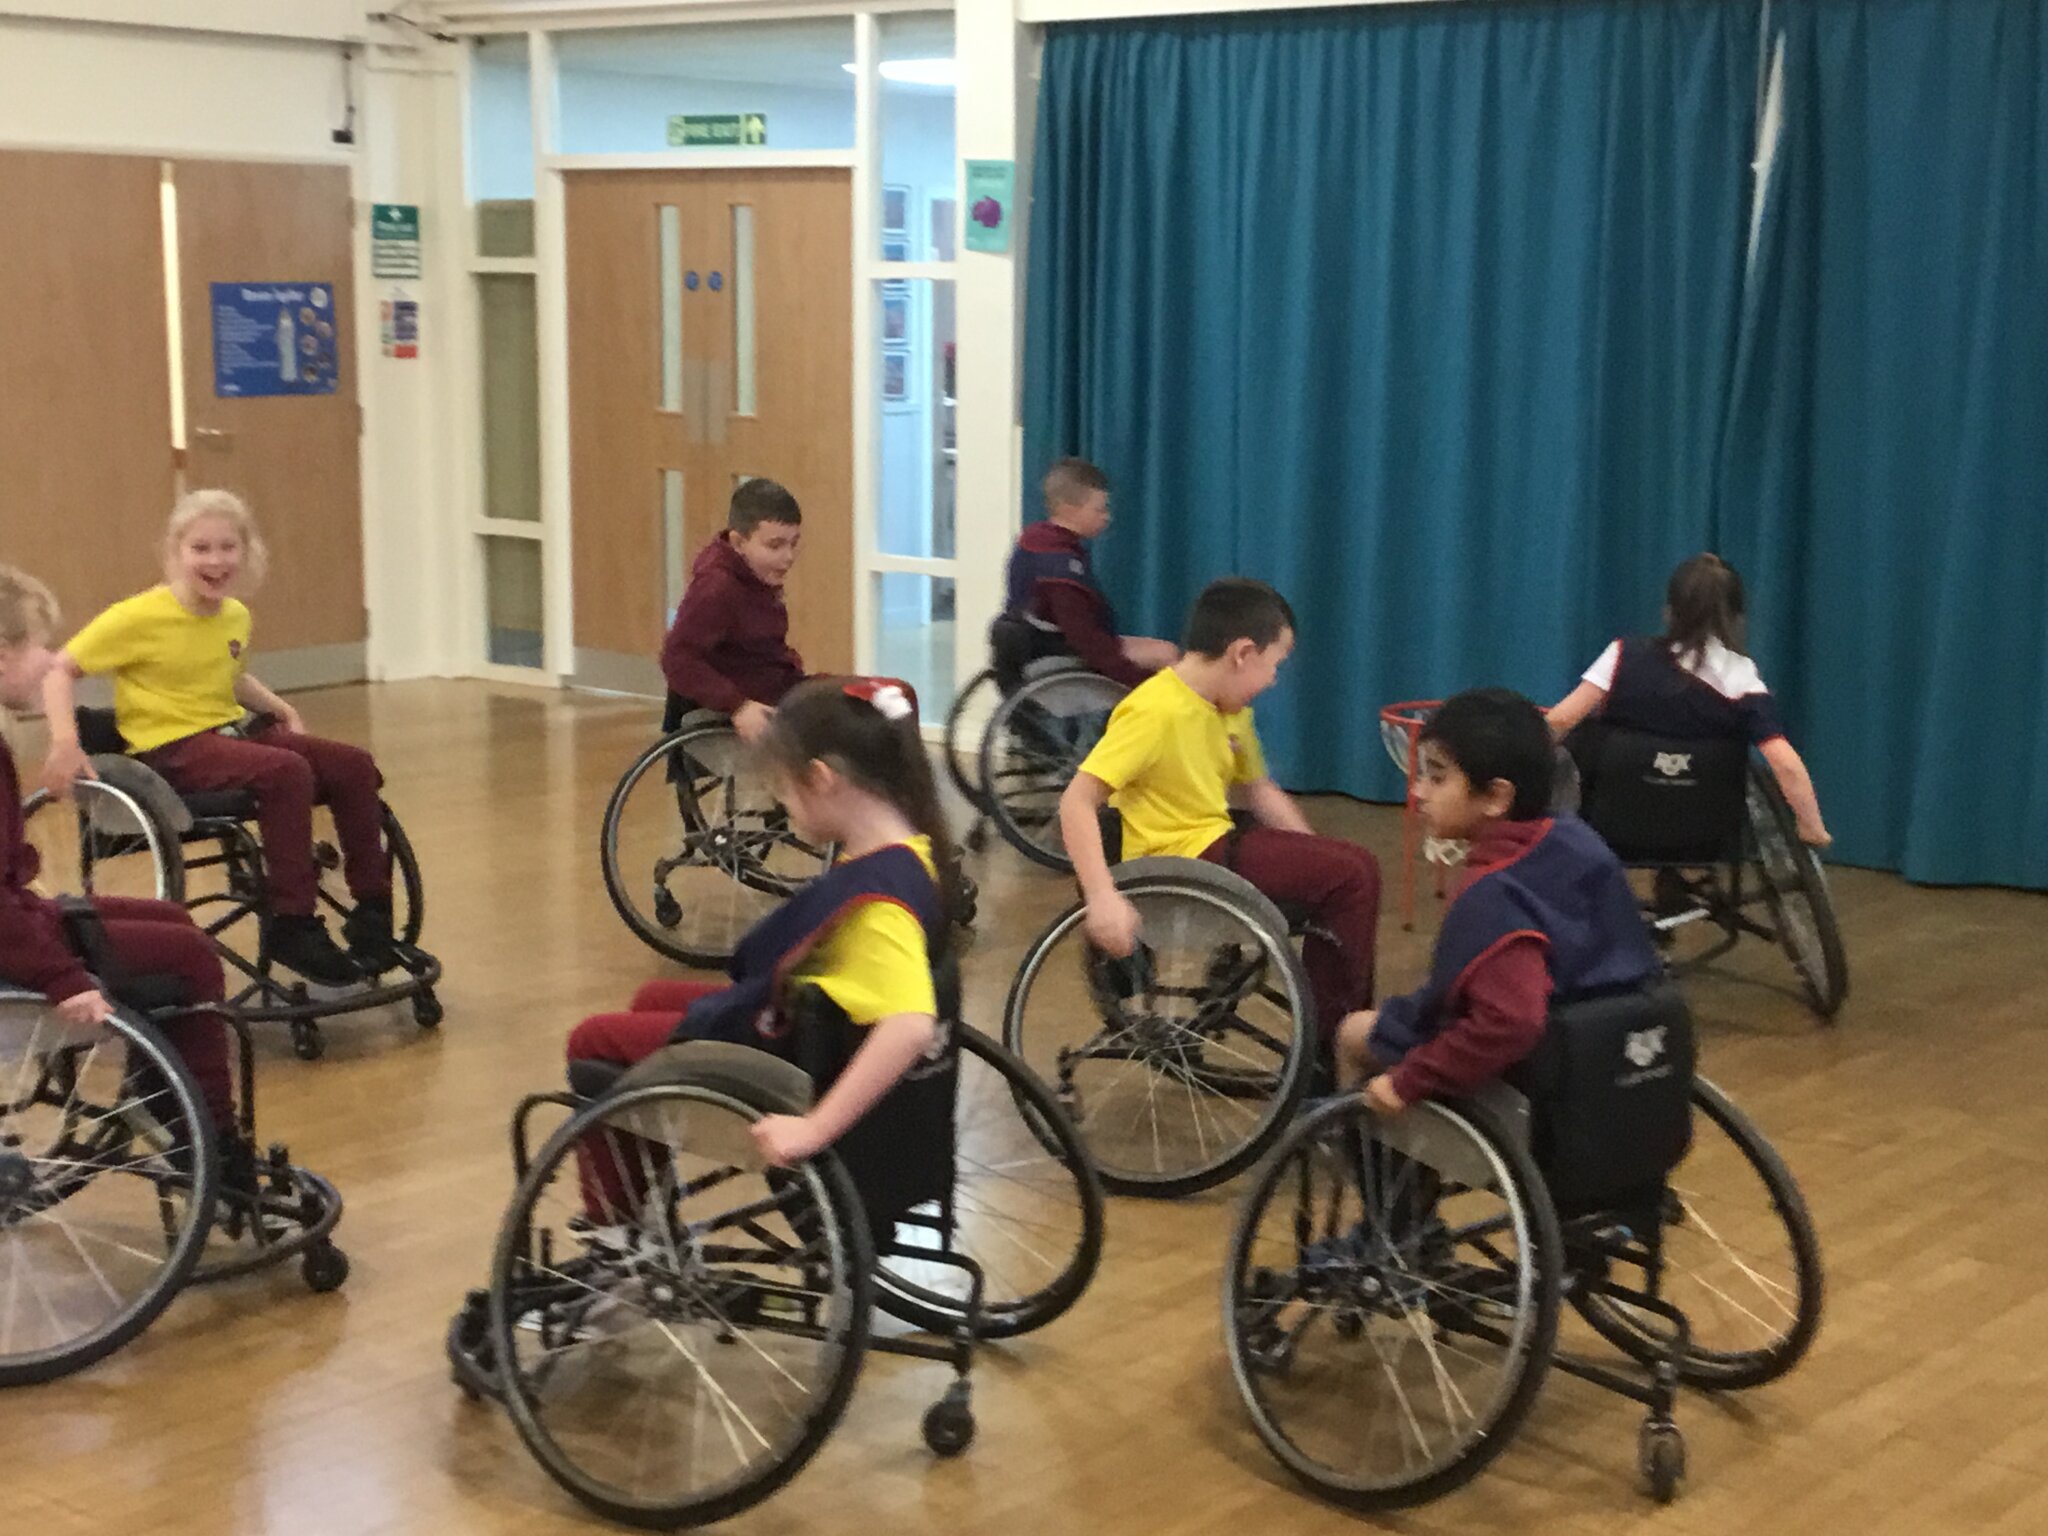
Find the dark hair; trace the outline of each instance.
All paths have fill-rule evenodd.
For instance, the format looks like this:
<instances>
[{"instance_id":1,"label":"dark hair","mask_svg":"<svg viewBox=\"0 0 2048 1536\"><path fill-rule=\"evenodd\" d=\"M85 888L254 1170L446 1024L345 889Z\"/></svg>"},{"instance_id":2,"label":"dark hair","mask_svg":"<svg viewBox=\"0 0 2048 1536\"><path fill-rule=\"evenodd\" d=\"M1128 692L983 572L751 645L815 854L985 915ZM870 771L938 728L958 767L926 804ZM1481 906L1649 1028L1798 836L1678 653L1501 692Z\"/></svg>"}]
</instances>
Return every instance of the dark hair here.
<instances>
[{"instance_id":1,"label":"dark hair","mask_svg":"<svg viewBox=\"0 0 2048 1536\"><path fill-rule=\"evenodd\" d=\"M1508 689L1488 688L1463 692L1444 702L1429 716L1420 734L1420 743L1434 743L1478 791L1483 791L1496 780L1508 780L1515 792L1507 819L1521 821L1539 819L1550 813L1557 748L1544 714L1528 699Z\"/></svg>"},{"instance_id":2,"label":"dark hair","mask_svg":"<svg viewBox=\"0 0 2048 1536\"><path fill-rule=\"evenodd\" d=\"M1668 581L1665 601L1667 613L1663 642L1671 657L1682 664L1689 658L1697 660L1710 640L1718 640L1732 651L1744 650L1745 595L1742 580L1734 568L1712 553L1700 553L1677 565Z\"/></svg>"},{"instance_id":3,"label":"dark hair","mask_svg":"<svg viewBox=\"0 0 2048 1536\"><path fill-rule=\"evenodd\" d=\"M1200 593L1189 611L1182 644L1186 651L1209 657L1219 656L1238 639L1250 639L1262 650L1276 641L1283 632L1297 629L1295 615L1287 602L1271 585L1249 578L1229 577L1212 582Z\"/></svg>"},{"instance_id":4,"label":"dark hair","mask_svg":"<svg viewBox=\"0 0 2048 1536\"><path fill-rule=\"evenodd\" d=\"M801 525L801 512L795 496L779 483L766 478L749 478L735 487L729 504L728 527L744 537L749 536L764 522L793 525Z\"/></svg>"},{"instance_id":5,"label":"dark hair","mask_svg":"<svg viewBox=\"0 0 2048 1536\"><path fill-rule=\"evenodd\" d=\"M1066 457L1055 463L1045 476L1042 486L1044 500L1049 513L1063 505L1084 502L1092 492L1109 490L1109 481L1105 473L1093 463L1077 457Z\"/></svg>"},{"instance_id":6,"label":"dark hair","mask_svg":"<svg viewBox=\"0 0 2048 1536\"><path fill-rule=\"evenodd\" d=\"M932 959L936 966L951 940L952 925L962 908L959 857L940 799L914 707L902 720L892 720L869 699L846 691L853 678L815 677L798 684L781 700L760 746L765 756L789 773L800 774L811 761L823 761L862 790L892 803L930 842L946 922Z\"/></svg>"}]
</instances>

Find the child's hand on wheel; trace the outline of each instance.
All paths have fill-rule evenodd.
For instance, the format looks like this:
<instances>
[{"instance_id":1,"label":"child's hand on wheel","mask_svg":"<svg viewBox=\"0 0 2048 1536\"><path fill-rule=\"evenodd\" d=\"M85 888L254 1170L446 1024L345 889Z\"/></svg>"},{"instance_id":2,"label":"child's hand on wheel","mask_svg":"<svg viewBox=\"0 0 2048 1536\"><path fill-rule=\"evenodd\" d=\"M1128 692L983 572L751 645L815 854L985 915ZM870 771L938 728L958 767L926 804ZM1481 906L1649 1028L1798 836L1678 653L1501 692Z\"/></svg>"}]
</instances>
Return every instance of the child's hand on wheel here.
<instances>
[{"instance_id":1,"label":"child's hand on wheel","mask_svg":"<svg viewBox=\"0 0 2048 1536\"><path fill-rule=\"evenodd\" d=\"M758 741L773 720L774 712L772 708L757 701L750 700L741 704L731 717L735 731L746 744L753 745Z\"/></svg>"},{"instance_id":2,"label":"child's hand on wheel","mask_svg":"<svg viewBox=\"0 0 2048 1536\"><path fill-rule=\"evenodd\" d=\"M1091 900L1087 903L1084 925L1089 939L1098 948L1114 958L1126 958L1136 949L1140 918L1134 904L1119 892Z\"/></svg>"},{"instance_id":3,"label":"child's hand on wheel","mask_svg":"<svg viewBox=\"0 0 2048 1536\"><path fill-rule=\"evenodd\" d=\"M1817 824L1812 826L1800 826L1797 830L1801 841L1817 851L1824 850L1832 845L1832 835L1822 826Z\"/></svg>"},{"instance_id":4,"label":"child's hand on wheel","mask_svg":"<svg viewBox=\"0 0 2048 1536\"><path fill-rule=\"evenodd\" d=\"M53 745L42 767L39 782L54 798L69 798L73 783L80 778L94 779L98 777L82 747L74 743Z\"/></svg>"},{"instance_id":5,"label":"child's hand on wheel","mask_svg":"<svg viewBox=\"0 0 2048 1536\"><path fill-rule=\"evenodd\" d=\"M814 1130L808 1116L769 1115L755 1122L751 1128L753 1139L764 1160L774 1167L791 1167L823 1150L824 1143Z\"/></svg>"},{"instance_id":6,"label":"child's hand on wheel","mask_svg":"<svg viewBox=\"0 0 2048 1536\"><path fill-rule=\"evenodd\" d=\"M1378 1114L1389 1116L1400 1114L1407 1106L1405 1102L1391 1086L1390 1076L1383 1073L1374 1077L1366 1084L1362 1095L1368 1106Z\"/></svg>"},{"instance_id":7,"label":"child's hand on wheel","mask_svg":"<svg viewBox=\"0 0 2048 1536\"><path fill-rule=\"evenodd\" d=\"M71 996L54 1005L54 1011L65 1024L75 1028L96 1028L114 1013L113 1005L104 994L96 990L89 990Z\"/></svg>"}]
</instances>

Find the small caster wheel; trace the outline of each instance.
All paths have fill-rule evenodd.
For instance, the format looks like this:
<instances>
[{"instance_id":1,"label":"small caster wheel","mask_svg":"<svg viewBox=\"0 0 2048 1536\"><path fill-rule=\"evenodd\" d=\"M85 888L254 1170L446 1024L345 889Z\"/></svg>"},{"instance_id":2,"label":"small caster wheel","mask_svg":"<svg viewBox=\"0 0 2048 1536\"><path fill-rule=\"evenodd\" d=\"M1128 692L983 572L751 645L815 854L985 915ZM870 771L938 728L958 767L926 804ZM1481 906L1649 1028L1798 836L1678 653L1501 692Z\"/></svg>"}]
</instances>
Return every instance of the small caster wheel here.
<instances>
[{"instance_id":1,"label":"small caster wheel","mask_svg":"<svg viewBox=\"0 0 2048 1536\"><path fill-rule=\"evenodd\" d=\"M673 929L679 925L682 919L682 910L679 902L666 888L656 891L653 903L653 913L657 922L664 928Z\"/></svg>"},{"instance_id":2,"label":"small caster wheel","mask_svg":"<svg viewBox=\"0 0 2048 1536\"><path fill-rule=\"evenodd\" d=\"M1345 1308L1337 1312L1332 1319L1333 1328L1338 1337L1347 1340L1355 1340L1362 1335L1364 1328L1364 1314L1357 1309Z\"/></svg>"},{"instance_id":3,"label":"small caster wheel","mask_svg":"<svg viewBox=\"0 0 2048 1536\"><path fill-rule=\"evenodd\" d=\"M1686 1474L1686 1451L1683 1436L1674 1423L1645 1420L1639 1435L1638 1454L1639 1472L1649 1493L1658 1504L1668 1504L1673 1501Z\"/></svg>"},{"instance_id":4,"label":"small caster wheel","mask_svg":"<svg viewBox=\"0 0 2048 1536\"><path fill-rule=\"evenodd\" d=\"M964 1384L957 1383L928 1409L922 1421L922 1433L928 1448L936 1455L949 1458L960 1454L972 1443L976 1428Z\"/></svg>"},{"instance_id":5,"label":"small caster wheel","mask_svg":"<svg viewBox=\"0 0 2048 1536\"><path fill-rule=\"evenodd\" d=\"M445 1342L451 1380L470 1403L498 1397L499 1389L490 1361L487 1331L487 1293L473 1292L451 1322Z\"/></svg>"},{"instance_id":6,"label":"small caster wheel","mask_svg":"<svg viewBox=\"0 0 2048 1536\"><path fill-rule=\"evenodd\" d=\"M340 854L335 845L324 840L315 842L313 846L313 855L316 866L321 869L331 871L339 869L342 862Z\"/></svg>"},{"instance_id":7,"label":"small caster wheel","mask_svg":"<svg viewBox=\"0 0 2048 1536\"><path fill-rule=\"evenodd\" d=\"M302 1260L302 1276L309 1289L318 1295L336 1291L348 1278L350 1267L346 1254L331 1242L323 1241L307 1249Z\"/></svg>"},{"instance_id":8,"label":"small caster wheel","mask_svg":"<svg viewBox=\"0 0 2048 1536\"><path fill-rule=\"evenodd\" d=\"M423 1029L435 1029L444 1019L444 1009L432 987L422 987L413 995L412 1010L416 1024Z\"/></svg>"},{"instance_id":9,"label":"small caster wheel","mask_svg":"<svg viewBox=\"0 0 2048 1536\"><path fill-rule=\"evenodd\" d=\"M325 1041L317 1026L307 1020L292 1024L292 1041L294 1053L299 1059L310 1062L318 1060L325 1054Z\"/></svg>"}]
</instances>

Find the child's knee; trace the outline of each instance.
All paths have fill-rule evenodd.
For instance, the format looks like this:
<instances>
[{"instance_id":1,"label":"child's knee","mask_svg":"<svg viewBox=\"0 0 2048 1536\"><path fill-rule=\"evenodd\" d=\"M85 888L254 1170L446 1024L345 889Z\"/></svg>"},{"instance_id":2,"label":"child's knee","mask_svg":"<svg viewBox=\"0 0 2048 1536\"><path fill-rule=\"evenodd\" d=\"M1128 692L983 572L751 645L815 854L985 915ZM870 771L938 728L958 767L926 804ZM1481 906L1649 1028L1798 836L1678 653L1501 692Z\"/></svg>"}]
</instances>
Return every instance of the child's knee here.
<instances>
[{"instance_id":1,"label":"child's knee","mask_svg":"<svg viewBox=\"0 0 2048 1536\"><path fill-rule=\"evenodd\" d=\"M601 1014L587 1017L570 1031L565 1046L565 1058L570 1062L605 1059L610 1055L607 1046L612 1016Z\"/></svg>"},{"instance_id":2,"label":"child's knee","mask_svg":"<svg viewBox=\"0 0 2048 1536\"><path fill-rule=\"evenodd\" d=\"M260 799L267 797L311 800L316 789L316 777L312 766L304 759L290 752L279 751L266 754L266 759L251 780L251 787Z\"/></svg>"}]
</instances>

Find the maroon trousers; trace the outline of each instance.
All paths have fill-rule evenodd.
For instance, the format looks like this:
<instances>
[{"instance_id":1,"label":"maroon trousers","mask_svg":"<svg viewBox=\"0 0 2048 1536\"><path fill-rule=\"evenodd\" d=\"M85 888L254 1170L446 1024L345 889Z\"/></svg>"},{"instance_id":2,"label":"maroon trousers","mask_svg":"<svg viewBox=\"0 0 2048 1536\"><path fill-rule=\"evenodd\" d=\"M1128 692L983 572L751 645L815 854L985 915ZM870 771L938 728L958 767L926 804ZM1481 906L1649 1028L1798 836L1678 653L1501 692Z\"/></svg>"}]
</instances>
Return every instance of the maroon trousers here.
<instances>
[{"instance_id":1,"label":"maroon trousers","mask_svg":"<svg viewBox=\"0 0 2048 1536\"><path fill-rule=\"evenodd\" d=\"M699 997L721 989L724 983L656 979L643 985L633 998L629 1011L590 1016L572 1030L565 1049L569 1062L598 1060L624 1066L635 1064L670 1043L673 1033L691 1004ZM646 1186L645 1171L651 1164L639 1138L615 1132L585 1136L576 1149L585 1215L598 1224L612 1224L630 1219Z\"/></svg>"},{"instance_id":2,"label":"maroon trousers","mask_svg":"<svg viewBox=\"0 0 2048 1536\"><path fill-rule=\"evenodd\" d=\"M1370 1006L1374 993L1374 967L1381 880L1378 862L1368 850L1343 840L1256 825L1231 832L1204 851L1203 859L1230 868L1279 905L1306 908L1312 928L1303 945L1303 959L1326 1043L1347 1013Z\"/></svg>"},{"instance_id":3,"label":"maroon trousers","mask_svg":"<svg viewBox=\"0 0 2048 1536\"><path fill-rule=\"evenodd\" d=\"M292 733L273 725L252 738L235 738L207 731L140 754L141 759L182 792L248 790L254 794L273 908L279 915L311 915L317 907L317 873L312 854L312 814L315 803L328 805L333 815L349 892L357 899L390 895L390 856L382 841L381 775L370 753L351 745Z\"/></svg>"},{"instance_id":4,"label":"maroon trousers","mask_svg":"<svg viewBox=\"0 0 2048 1536\"><path fill-rule=\"evenodd\" d=\"M211 942L197 927L186 909L174 903L135 898L101 897L93 901L115 960L126 972L177 977L195 1003L222 1003L225 977ZM226 1128L234 1123L234 1092L228 1027L218 1012L192 1013L160 1025L160 1030L188 1067L216 1126Z\"/></svg>"}]
</instances>

